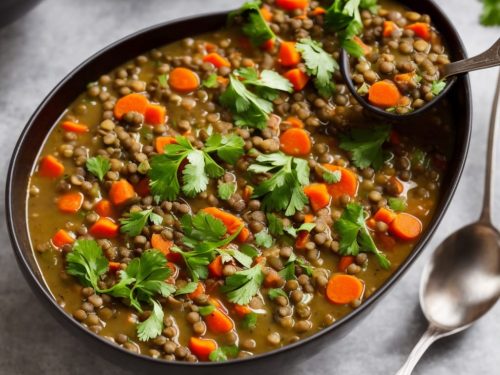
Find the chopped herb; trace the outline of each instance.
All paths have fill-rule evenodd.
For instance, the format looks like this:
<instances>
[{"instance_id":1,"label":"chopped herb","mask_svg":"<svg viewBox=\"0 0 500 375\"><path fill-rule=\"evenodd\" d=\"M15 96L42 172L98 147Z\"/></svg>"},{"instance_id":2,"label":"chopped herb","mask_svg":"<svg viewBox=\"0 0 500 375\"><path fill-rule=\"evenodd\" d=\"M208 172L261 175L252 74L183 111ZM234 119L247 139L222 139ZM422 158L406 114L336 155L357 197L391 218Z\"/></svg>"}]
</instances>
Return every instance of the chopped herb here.
<instances>
[{"instance_id":1,"label":"chopped herb","mask_svg":"<svg viewBox=\"0 0 500 375\"><path fill-rule=\"evenodd\" d=\"M244 316L242 323L243 328L250 329L255 329L257 325L257 320L258 316L256 313L252 312Z\"/></svg>"},{"instance_id":2,"label":"chopped herb","mask_svg":"<svg viewBox=\"0 0 500 375\"><path fill-rule=\"evenodd\" d=\"M147 341L158 336L162 333L163 327L163 323L164 313L161 305L155 300L151 300L153 307L150 316L146 320L142 322L137 325L137 335L140 341Z\"/></svg>"},{"instance_id":3,"label":"chopped herb","mask_svg":"<svg viewBox=\"0 0 500 375\"><path fill-rule=\"evenodd\" d=\"M347 206L339 220L334 224L334 228L340 236L340 244L339 253L342 255L349 255L356 256L361 251L367 252L375 254L378 261L382 268L386 269L390 268L390 262L386 257L376 246L366 226L365 220L365 216L363 208L359 203L352 203Z\"/></svg>"},{"instance_id":4,"label":"chopped herb","mask_svg":"<svg viewBox=\"0 0 500 375\"><path fill-rule=\"evenodd\" d=\"M258 264L253 267L245 270L239 271L225 279L225 283L221 289L225 294L226 292L229 301L236 304L245 305L249 303L253 296L257 294L264 279L264 274L261 265Z\"/></svg>"},{"instance_id":5,"label":"chopped herb","mask_svg":"<svg viewBox=\"0 0 500 375\"><path fill-rule=\"evenodd\" d=\"M147 174L147 173L151 168L148 160L146 159L139 164L137 169L139 173L143 174Z\"/></svg>"},{"instance_id":6,"label":"chopped herb","mask_svg":"<svg viewBox=\"0 0 500 375\"><path fill-rule=\"evenodd\" d=\"M298 266L302 268L306 273L307 275L312 276L312 267L301 258L298 258L293 252L287 261L287 262L282 270L277 273L286 280L291 280L296 278L295 273L295 267Z\"/></svg>"},{"instance_id":7,"label":"chopped herb","mask_svg":"<svg viewBox=\"0 0 500 375\"><path fill-rule=\"evenodd\" d=\"M279 288L272 288L268 290L268 295L271 300L273 300L277 298L278 296L282 296L286 298L288 298L288 296L284 290Z\"/></svg>"},{"instance_id":8,"label":"chopped herb","mask_svg":"<svg viewBox=\"0 0 500 375\"><path fill-rule=\"evenodd\" d=\"M237 161L244 153L244 147L245 143L243 139L239 136L232 134L226 136L216 133L210 136L206 141L204 151L206 153L211 153L215 152L218 157L222 160L232 165L234 165Z\"/></svg>"},{"instance_id":9,"label":"chopped herb","mask_svg":"<svg viewBox=\"0 0 500 375\"><path fill-rule=\"evenodd\" d=\"M270 248L273 244L274 241L272 236L266 231L268 230L263 230L261 231L255 235L255 241L256 245L266 248Z\"/></svg>"},{"instance_id":10,"label":"chopped herb","mask_svg":"<svg viewBox=\"0 0 500 375\"><path fill-rule=\"evenodd\" d=\"M153 213L152 209L142 211L138 212L131 212L128 217L120 219L121 227L120 229L122 233L126 234L132 237L139 235L142 231L142 230L149 220L154 224L159 225L163 222L163 217L155 213Z\"/></svg>"},{"instance_id":11,"label":"chopped herb","mask_svg":"<svg viewBox=\"0 0 500 375\"><path fill-rule=\"evenodd\" d=\"M246 244L244 244L240 246L240 251L244 254L250 257L250 258L254 258L259 255L259 252L254 246Z\"/></svg>"},{"instance_id":12,"label":"chopped herb","mask_svg":"<svg viewBox=\"0 0 500 375\"><path fill-rule=\"evenodd\" d=\"M446 86L446 84L444 80L436 80L438 81L433 81L431 85L431 93L435 96L439 95Z\"/></svg>"},{"instance_id":13,"label":"chopped herb","mask_svg":"<svg viewBox=\"0 0 500 375\"><path fill-rule=\"evenodd\" d=\"M376 13L378 9L377 0L361 0L360 3L359 7L362 9L366 9L375 14Z\"/></svg>"},{"instance_id":14,"label":"chopped herb","mask_svg":"<svg viewBox=\"0 0 500 375\"><path fill-rule=\"evenodd\" d=\"M216 88L220 85L219 84L217 80L217 74L213 73L212 73L202 82L202 86L208 88Z\"/></svg>"},{"instance_id":15,"label":"chopped herb","mask_svg":"<svg viewBox=\"0 0 500 375\"><path fill-rule=\"evenodd\" d=\"M357 93L362 96L364 96L368 94L370 86L365 82L357 89Z\"/></svg>"},{"instance_id":16,"label":"chopped herb","mask_svg":"<svg viewBox=\"0 0 500 375\"><path fill-rule=\"evenodd\" d=\"M315 223L303 223L297 228L293 228L295 227L291 226L284 228L284 231L294 238L296 238L299 232L304 231L310 232L316 225Z\"/></svg>"},{"instance_id":17,"label":"chopped herb","mask_svg":"<svg viewBox=\"0 0 500 375\"><path fill-rule=\"evenodd\" d=\"M240 263L242 265L246 268L250 268L253 262L252 257L236 249L230 248L225 248L223 249L217 249L218 253L223 257L223 262L229 262L233 259Z\"/></svg>"},{"instance_id":18,"label":"chopped herb","mask_svg":"<svg viewBox=\"0 0 500 375\"><path fill-rule=\"evenodd\" d=\"M180 288L176 291L175 295L181 295L193 293L197 288L198 287L198 283L196 282L189 282L184 286Z\"/></svg>"},{"instance_id":19,"label":"chopped herb","mask_svg":"<svg viewBox=\"0 0 500 375\"><path fill-rule=\"evenodd\" d=\"M500 25L500 2L497 0L482 0L483 4L483 9L480 20L482 25L487 26L496 26Z\"/></svg>"},{"instance_id":20,"label":"chopped herb","mask_svg":"<svg viewBox=\"0 0 500 375\"><path fill-rule=\"evenodd\" d=\"M157 77L160 87L164 88L168 88L168 83L166 74L162 74Z\"/></svg>"},{"instance_id":21,"label":"chopped herb","mask_svg":"<svg viewBox=\"0 0 500 375\"><path fill-rule=\"evenodd\" d=\"M390 197L388 200L388 204L391 209L395 211L405 211L407 208L407 204L406 199L402 198L400 198Z\"/></svg>"},{"instance_id":22,"label":"chopped herb","mask_svg":"<svg viewBox=\"0 0 500 375\"><path fill-rule=\"evenodd\" d=\"M247 68L242 68L236 71L236 75L242 78L245 85L252 85L255 89L257 95L265 99L272 101L278 97L278 91L293 92L293 87L290 81L274 71L270 70L263 70L259 78L259 72L254 68L251 67Z\"/></svg>"},{"instance_id":23,"label":"chopped herb","mask_svg":"<svg viewBox=\"0 0 500 375\"><path fill-rule=\"evenodd\" d=\"M201 314L199 315L205 316L209 315L215 310L215 306L210 304L207 305L199 307L198 312Z\"/></svg>"},{"instance_id":24,"label":"chopped herb","mask_svg":"<svg viewBox=\"0 0 500 375\"><path fill-rule=\"evenodd\" d=\"M321 167L323 171L322 177L324 181L330 184L332 184L340 182L342 176L340 171L339 170L335 171L331 171L321 166Z\"/></svg>"},{"instance_id":25,"label":"chopped herb","mask_svg":"<svg viewBox=\"0 0 500 375\"><path fill-rule=\"evenodd\" d=\"M228 357L233 358L237 356L239 352L239 350L238 346L234 345L230 346L223 346L219 347L213 351L209 354L209 360L213 362L218 362L227 361Z\"/></svg>"},{"instance_id":26,"label":"chopped herb","mask_svg":"<svg viewBox=\"0 0 500 375\"><path fill-rule=\"evenodd\" d=\"M91 287L98 291L99 289L97 284L100 276L107 272L109 263L96 241L90 240L77 240L74 245L72 251L68 253L66 257L67 263L67 273L78 278L78 279L83 286Z\"/></svg>"},{"instance_id":27,"label":"chopped herb","mask_svg":"<svg viewBox=\"0 0 500 375\"><path fill-rule=\"evenodd\" d=\"M101 155L97 155L99 156L89 158L86 162L86 166L87 170L97 177L101 182L105 175L110 169L111 165L109 160L105 157Z\"/></svg>"},{"instance_id":28,"label":"chopped herb","mask_svg":"<svg viewBox=\"0 0 500 375\"><path fill-rule=\"evenodd\" d=\"M411 163L417 165L424 166L422 167L426 168L429 166L430 160L426 152L419 148L415 148L413 152L411 154Z\"/></svg>"},{"instance_id":29,"label":"chopped herb","mask_svg":"<svg viewBox=\"0 0 500 375\"><path fill-rule=\"evenodd\" d=\"M279 236L283 234L284 233L283 228L284 227L283 220L278 217L274 214L270 213L267 213L266 218L267 216L268 224L268 229L271 235L275 236Z\"/></svg>"},{"instance_id":30,"label":"chopped herb","mask_svg":"<svg viewBox=\"0 0 500 375\"><path fill-rule=\"evenodd\" d=\"M222 200L226 200L227 201L236 191L236 184L233 182L229 182L225 183L220 183L218 186L218 195Z\"/></svg>"},{"instance_id":31,"label":"chopped herb","mask_svg":"<svg viewBox=\"0 0 500 375\"><path fill-rule=\"evenodd\" d=\"M242 28L242 32L249 38L251 43L255 46L260 46L269 40L275 38L275 35L263 17L260 11L260 1L251 1L244 4L237 10L229 13L228 22L231 25L237 21L241 22Z\"/></svg>"}]
</instances>

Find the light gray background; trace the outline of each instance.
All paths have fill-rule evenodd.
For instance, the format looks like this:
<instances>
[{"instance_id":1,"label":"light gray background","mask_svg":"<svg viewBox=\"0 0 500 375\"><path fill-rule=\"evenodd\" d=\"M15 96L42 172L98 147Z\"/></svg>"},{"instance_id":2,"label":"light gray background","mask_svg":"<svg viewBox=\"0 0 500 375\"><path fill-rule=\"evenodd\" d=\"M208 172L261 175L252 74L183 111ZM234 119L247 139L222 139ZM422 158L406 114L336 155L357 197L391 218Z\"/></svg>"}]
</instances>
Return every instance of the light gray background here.
<instances>
[{"instance_id":1,"label":"light gray background","mask_svg":"<svg viewBox=\"0 0 500 375\"><path fill-rule=\"evenodd\" d=\"M2 245L0 256L0 374L105 374L112 375L126 373L85 350L77 340L61 329L57 322L40 306L17 268L6 231L3 199L5 175L13 146L26 121L46 94L71 70L83 60L111 42L137 30L153 24L191 14L233 8L243 0L152 0L148 1L132 0L47 0L23 18L0 31L0 133L1 167L0 236ZM368 318L339 344L319 354L315 359L287 371L288 375L311 374L354 374L385 375L395 373L424 329L424 321L418 305L418 287L421 270L432 249L450 232L474 220L478 215L482 184L487 126L497 71L492 69L471 74L474 99L474 125L472 142L465 171L454 200L436 235L425 253ZM491 375L500 373L500 304L492 312L466 333L437 343L425 357L415 374L438 375L450 374L459 375L479 374ZM484 28L479 25L478 18L481 8L478 0L437 0L458 28L470 55L483 51L500 36L500 28ZM500 212L500 188L496 202L497 224Z\"/></svg>"}]
</instances>

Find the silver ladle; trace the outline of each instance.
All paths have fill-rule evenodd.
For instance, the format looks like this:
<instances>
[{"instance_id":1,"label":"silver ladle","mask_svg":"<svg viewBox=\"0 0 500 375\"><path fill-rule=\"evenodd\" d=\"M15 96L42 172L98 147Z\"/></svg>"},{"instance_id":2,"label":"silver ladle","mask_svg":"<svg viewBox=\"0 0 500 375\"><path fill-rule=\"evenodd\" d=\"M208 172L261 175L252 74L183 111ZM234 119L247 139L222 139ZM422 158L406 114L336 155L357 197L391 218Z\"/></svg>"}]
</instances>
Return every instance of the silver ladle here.
<instances>
[{"instance_id":1,"label":"silver ladle","mask_svg":"<svg viewBox=\"0 0 500 375\"><path fill-rule=\"evenodd\" d=\"M462 228L446 238L436 250L424 269L420 286L420 305L429 325L427 330L411 352L406 362L396 375L410 375L419 360L430 345L437 340L464 330L468 328L494 305L500 296L500 233L493 226L491 218L491 205L495 150L495 131L497 120L497 108L499 104L500 88L500 74L499 74L490 122L483 204L482 212L478 221Z\"/></svg>"}]
</instances>

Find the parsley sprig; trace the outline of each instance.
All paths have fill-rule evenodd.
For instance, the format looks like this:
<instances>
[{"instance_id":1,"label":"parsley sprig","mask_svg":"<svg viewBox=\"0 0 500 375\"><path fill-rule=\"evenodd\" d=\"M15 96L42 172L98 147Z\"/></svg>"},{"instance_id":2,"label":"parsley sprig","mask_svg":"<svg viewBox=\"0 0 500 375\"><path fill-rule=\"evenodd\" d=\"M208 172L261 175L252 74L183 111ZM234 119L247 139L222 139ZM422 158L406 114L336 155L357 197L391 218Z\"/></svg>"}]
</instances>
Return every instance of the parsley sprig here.
<instances>
[{"instance_id":1,"label":"parsley sprig","mask_svg":"<svg viewBox=\"0 0 500 375\"><path fill-rule=\"evenodd\" d=\"M238 21L242 28L242 32L249 38L251 43L255 46L260 46L269 40L276 37L273 31L272 31L260 12L261 1L251 1L245 3L237 10L229 13L228 22L230 25L234 24Z\"/></svg>"},{"instance_id":2,"label":"parsley sprig","mask_svg":"<svg viewBox=\"0 0 500 375\"><path fill-rule=\"evenodd\" d=\"M162 216L155 213L154 214L152 209L151 209L130 213L128 217L122 218L120 220L121 225L120 230L123 233L133 237L139 235L146 224L147 224L148 220L157 225L161 224L163 220Z\"/></svg>"},{"instance_id":3,"label":"parsley sprig","mask_svg":"<svg viewBox=\"0 0 500 375\"><path fill-rule=\"evenodd\" d=\"M253 267L245 270L239 271L225 279L225 283L221 289L225 294L226 292L229 301L241 305L245 305L249 303L253 296L257 294L264 279L264 275L261 264L258 264Z\"/></svg>"},{"instance_id":4,"label":"parsley sprig","mask_svg":"<svg viewBox=\"0 0 500 375\"><path fill-rule=\"evenodd\" d=\"M87 170L97 177L101 181L102 181L106 173L110 170L111 166L110 162L105 156L100 155L93 157L89 158L86 162L86 166Z\"/></svg>"}]
</instances>

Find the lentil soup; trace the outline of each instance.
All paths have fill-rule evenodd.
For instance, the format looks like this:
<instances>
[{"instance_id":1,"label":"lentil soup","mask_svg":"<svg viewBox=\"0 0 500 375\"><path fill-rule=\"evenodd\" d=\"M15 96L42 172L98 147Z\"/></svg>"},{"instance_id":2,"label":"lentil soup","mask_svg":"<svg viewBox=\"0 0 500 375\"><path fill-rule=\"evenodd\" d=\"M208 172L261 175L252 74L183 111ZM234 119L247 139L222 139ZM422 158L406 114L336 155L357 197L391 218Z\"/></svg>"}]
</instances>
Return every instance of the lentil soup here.
<instances>
[{"instance_id":1,"label":"lentil soup","mask_svg":"<svg viewBox=\"0 0 500 375\"><path fill-rule=\"evenodd\" d=\"M338 46L360 46L365 57L361 57L357 48L350 52L361 61L375 61L386 17L430 24L429 18L388 2L361 1L360 16L350 13L339 0L330 8L317 2L278 0L247 4L229 16L231 27L209 34L188 38L143 54L92 82L60 118L45 143L29 186L28 223L34 252L46 282L58 303L84 326L128 350L168 361L222 361L266 352L307 337L349 313L379 288L408 256L434 214L453 139L451 111L446 98L425 117L400 124L382 124L364 112L349 94L337 69ZM329 25L340 18L365 25L354 35Z\"/></svg>"}]
</instances>

